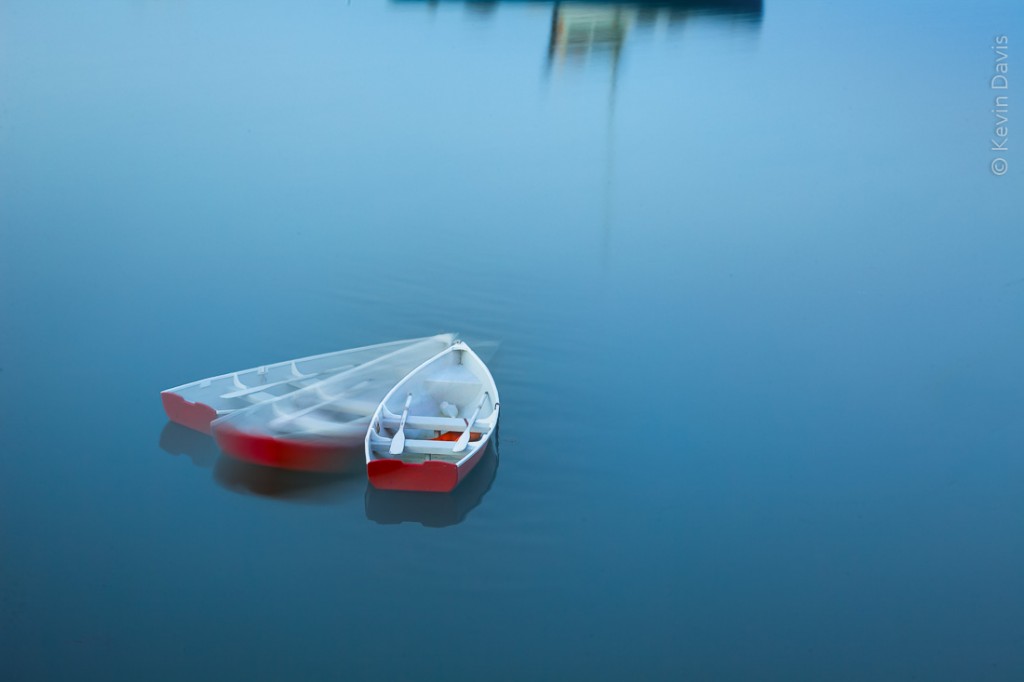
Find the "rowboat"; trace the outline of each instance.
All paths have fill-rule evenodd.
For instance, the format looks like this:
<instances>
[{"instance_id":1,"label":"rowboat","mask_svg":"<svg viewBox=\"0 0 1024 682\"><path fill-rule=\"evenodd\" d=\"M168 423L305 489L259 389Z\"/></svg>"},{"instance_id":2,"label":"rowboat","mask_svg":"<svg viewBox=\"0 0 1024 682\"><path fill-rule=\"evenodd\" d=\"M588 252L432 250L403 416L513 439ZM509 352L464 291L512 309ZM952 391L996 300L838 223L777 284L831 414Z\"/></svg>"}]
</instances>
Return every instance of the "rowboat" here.
<instances>
[{"instance_id":1,"label":"rowboat","mask_svg":"<svg viewBox=\"0 0 1024 682\"><path fill-rule=\"evenodd\" d=\"M466 343L457 342L418 367L391 389L374 412L364 442L367 471L370 484L379 489L433 492L450 492L478 463L497 424L499 408L498 392L492 376L484 363Z\"/></svg>"},{"instance_id":2,"label":"rowboat","mask_svg":"<svg viewBox=\"0 0 1024 682\"><path fill-rule=\"evenodd\" d=\"M171 421L207 434L211 434L211 422L235 411L284 395L333 375L340 373L403 348L409 347L431 337L423 337L343 350L271 364L203 379L162 391L161 398L166 414Z\"/></svg>"},{"instance_id":3,"label":"rowboat","mask_svg":"<svg viewBox=\"0 0 1024 682\"><path fill-rule=\"evenodd\" d=\"M451 345L456 338L451 333L423 339L311 384L216 419L212 424L212 431L218 445L226 453L247 462L286 469L313 471L346 471L363 467L362 448L370 418L387 392L412 370Z\"/></svg>"}]
</instances>

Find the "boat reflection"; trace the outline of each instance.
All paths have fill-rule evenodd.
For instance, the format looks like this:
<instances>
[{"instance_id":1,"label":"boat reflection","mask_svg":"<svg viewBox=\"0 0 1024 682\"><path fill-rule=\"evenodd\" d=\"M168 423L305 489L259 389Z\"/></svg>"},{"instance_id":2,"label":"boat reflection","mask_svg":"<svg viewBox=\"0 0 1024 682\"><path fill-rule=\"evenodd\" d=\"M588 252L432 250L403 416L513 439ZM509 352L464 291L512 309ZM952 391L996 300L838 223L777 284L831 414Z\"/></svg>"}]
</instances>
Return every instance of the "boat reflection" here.
<instances>
[{"instance_id":1,"label":"boat reflection","mask_svg":"<svg viewBox=\"0 0 1024 682\"><path fill-rule=\"evenodd\" d=\"M212 438L207 435L173 422L168 421L162 431L159 440L159 447L166 452L174 456L179 456L183 455L189 458L194 465L203 468L211 468L218 457L220 452Z\"/></svg>"},{"instance_id":2,"label":"boat reflection","mask_svg":"<svg viewBox=\"0 0 1024 682\"><path fill-rule=\"evenodd\" d=\"M283 470L251 464L223 455L217 461L213 471L214 479L224 489L241 494L314 505L330 505L359 494L365 478L350 474L330 474Z\"/></svg>"},{"instance_id":3,"label":"boat reflection","mask_svg":"<svg viewBox=\"0 0 1024 682\"><path fill-rule=\"evenodd\" d=\"M376 490L366 481L364 468L343 474L314 473L279 469L250 464L221 453L212 437L168 421L160 434L159 447L172 456L185 456L197 467L213 469L213 478L220 487L235 493L303 504L330 505L355 496L364 491L366 518L381 524L398 524L404 522L416 522L429 527L440 527L458 524L480 503L496 477L499 457L498 432L477 466L453 492L445 494Z\"/></svg>"},{"instance_id":4,"label":"boat reflection","mask_svg":"<svg viewBox=\"0 0 1024 682\"><path fill-rule=\"evenodd\" d=\"M213 479L223 488L232 492L306 504L332 504L342 499L356 496L362 489L364 478L361 471L344 474L325 474L290 471L249 464L222 454L212 437L172 422L167 422L160 435L159 446L162 450L176 457L184 455L196 466L203 468L213 468Z\"/></svg>"},{"instance_id":5,"label":"boat reflection","mask_svg":"<svg viewBox=\"0 0 1024 682\"><path fill-rule=\"evenodd\" d=\"M472 509L479 505L495 479L499 461L497 434L475 468L452 492L443 494L422 492L379 490L366 483L365 508L367 519L382 524L392 525L407 522L418 523L427 527L444 527L461 523Z\"/></svg>"}]
</instances>

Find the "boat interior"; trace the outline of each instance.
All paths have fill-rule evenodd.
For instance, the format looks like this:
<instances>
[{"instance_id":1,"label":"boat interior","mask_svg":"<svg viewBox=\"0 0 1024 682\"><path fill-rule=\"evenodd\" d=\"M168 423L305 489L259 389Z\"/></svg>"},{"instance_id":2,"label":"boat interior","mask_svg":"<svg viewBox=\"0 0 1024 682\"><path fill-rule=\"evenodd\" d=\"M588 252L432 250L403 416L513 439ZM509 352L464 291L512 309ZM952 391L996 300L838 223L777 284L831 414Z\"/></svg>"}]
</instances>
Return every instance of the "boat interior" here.
<instances>
[{"instance_id":1,"label":"boat interior","mask_svg":"<svg viewBox=\"0 0 1024 682\"><path fill-rule=\"evenodd\" d=\"M256 403L274 399L314 385L339 374L346 373L366 365L375 365L401 359L416 352L423 353L436 346L442 347L451 341L453 334L444 334L426 339L414 339L390 342L362 348L340 351L268 365L205 379L171 389L190 402L206 404L219 410L240 409Z\"/></svg>"},{"instance_id":2,"label":"boat interior","mask_svg":"<svg viewBox=\"0 0 1024 682\"><path fill-rule=\"evenodd\" d=\"M199 385L193 395L183 395L193 402L239 407L270 400L314 384L336 374L355 368L356 364L349 364L318 371L302 372L293 361L288 367L286 376L282 368L261 368L231 375L231 385L214 387L209 383L205 386ZM203 388L210 389L203 393Z\"/></svg>"},{"instance_id":3,"label":"boat interior","mask_svg":"<svg viewBox=\"0 0 1024 682\"><path fill-rule=\"evenodd\" d=\"M436 348L445 349L449 339L442 337L415 344L353 368L335 373L325 378L321 376L310 379L294 378L294 382L309 381L308 385L300 386L295 390L283 390L281 395L273 395L252 401L260 404L256 407L222 417L237 429L247 431L268 431L277 436L310 438L325 437L363 437L369 420L385 393L409 371L411 363Z\"/></svg>"},{"instance_id":4,"label":"boat interior","mask_svg":"<svg viewBox=\"0 0 1024 682\"><path fill-rule=\"evenodd\" d=\"M483 364L471 353L456 349L437 358L397 387L381 406L378 418L374 420L368 436L369 451L376 457L397 458L413 463L432 460L458 462L477 450L473 445L478 444L494 429L497 413L496 391ZM392 443L401 428L405 433L404 445L398 453L392 452ZM470 434L466 449L456 447L458 440L468 429ZM403 428L402 419L408 400L408 411Z\"/></svg>"}]
</instances>

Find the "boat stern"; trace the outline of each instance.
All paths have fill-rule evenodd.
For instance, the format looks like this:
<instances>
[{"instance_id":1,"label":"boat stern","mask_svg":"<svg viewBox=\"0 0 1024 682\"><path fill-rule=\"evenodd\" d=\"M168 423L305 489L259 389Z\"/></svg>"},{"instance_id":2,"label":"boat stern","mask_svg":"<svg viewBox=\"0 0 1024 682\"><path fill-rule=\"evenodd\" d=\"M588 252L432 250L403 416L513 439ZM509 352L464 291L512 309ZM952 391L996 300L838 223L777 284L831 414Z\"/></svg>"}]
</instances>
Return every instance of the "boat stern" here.
<instances>
[{"instance_id":1,"label":"boat stern","mask_svg":"<svg viewBox=\"0 0 1024 682\"><path fill-rule=\"evenodd\" d=\"M420 463L410 463L397 459L373 459L367 465L367 473L371 484L376 488L384 490L399 490L446 493L452 491L457 485L460 479L459 467L455 463L436 461L428 461Z\"/></svg>"},{"instance_id":2,"label":"boat stern","mask_svg":"<svg viewBox=\"0 0 1024 682\"><path fill-rule=\"evenodd\" d=\"M469 474L480 460L486 448L486 441L472 456L460 465L450 462L431 460L420 463L411 463L398 459L388 458L372 459L366 464L368 477L373 487L384 490L396 490L445 493L450 492Z\"/></svg>"},{"instance_id":3,"label":"boat stern","mask_svg":"<svg viewBox=\"0 0 1024 682\"><path fill-rule=\"evenodd\" d=\"M218 415L215 409L203 403L194 403L187 400L180 395L171 391L162 391L161 398L165 412L170 420L181 425L208 435L212 434L211 422L217 419Z\"/></svg>"}]
</instances>

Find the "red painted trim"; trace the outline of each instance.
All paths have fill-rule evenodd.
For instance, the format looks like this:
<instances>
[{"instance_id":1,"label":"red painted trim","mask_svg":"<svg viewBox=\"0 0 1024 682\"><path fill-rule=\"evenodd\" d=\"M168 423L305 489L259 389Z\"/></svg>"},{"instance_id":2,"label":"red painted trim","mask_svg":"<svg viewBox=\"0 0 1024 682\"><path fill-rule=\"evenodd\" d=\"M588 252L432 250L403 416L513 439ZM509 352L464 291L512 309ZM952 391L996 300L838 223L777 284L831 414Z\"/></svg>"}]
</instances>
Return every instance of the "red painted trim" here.
<instances>
[{"instance_id":1,"label":"red painted trim","mask_svg":"<svg viewBox=\"0 0 1024 682\"><path fill-rule=\"evenodd\" d=\"M352 471L360 467L365 460L361 439L343 443L274 438L264 434L252 434L229 427L217 426L213 434L218 445L224 452L238 459L254 464L292 470L316 472L339 472Z\"/></svg>"},{"instance_id":2,"label":"red painted trim","mask_svg":"<svg viewBox=\"0 0 1024 682\"><path fill-rule=\"evenodd\" d=\"M178 394L172 392L164 391L161 395L163 406L169 419L174 422L203 433L211 434L211 422L217 418L216 410L206 404L189 402Z\"/></svg>"},{"instance_id":3,"label":"red painted trim","mask_svg":"<svg viewBox=\"0 0 1024 682\"><path fill-rule=\"evenodd\" d=\"M461 466L449 462L431 461L420 463L409 463L396 459L374 459L367 463L367 472L370 482L375 488L387 490L400 490L443 493L452 491L478 463L486 449L485 444Z\"/></svg>"},{"instance_id":4,"label":"red painted trim","mask_svg":"<svg viewBox=\"0 0 1024 682\"><path fill-rule=\"evenodd\" d=\"M376 488L387 490L404 490L430 492L448 492L454 489L459 480L458 468L454 463L435 461L428 461L421 463L407 463L397 459L374 459L367 464L367 471L370 482Z\"/></svg>"}]
</instances>

